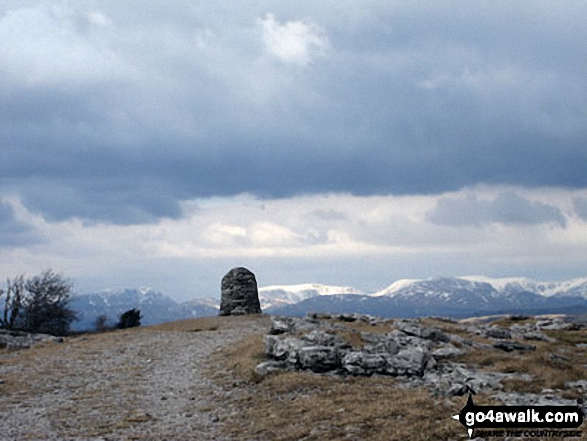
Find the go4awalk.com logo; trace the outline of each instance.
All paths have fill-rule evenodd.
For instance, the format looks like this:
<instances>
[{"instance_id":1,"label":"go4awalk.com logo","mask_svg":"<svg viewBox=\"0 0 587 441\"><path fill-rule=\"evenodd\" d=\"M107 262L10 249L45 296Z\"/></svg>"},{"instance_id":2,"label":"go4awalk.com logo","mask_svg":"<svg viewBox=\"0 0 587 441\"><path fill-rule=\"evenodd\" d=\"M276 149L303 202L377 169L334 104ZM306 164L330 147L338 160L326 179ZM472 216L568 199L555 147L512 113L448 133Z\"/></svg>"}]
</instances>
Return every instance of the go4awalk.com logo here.
<instances>
[{"instance_id":1,"label":"go4awalk.com logo","mask_svg":"<svg viewBox=\"0 0 587 441\"><path fill-rule=\"evenodd\" d=\"M479 406L474 403L471 392L464 408L452 418L460 422L467 430L469 437L473 438L473 433L478 437L540 437L544 438L553 437L580 437L582 432L578 429L583 422L583 414L581 408L577 406Z\"/></svg>"}]
</instances>

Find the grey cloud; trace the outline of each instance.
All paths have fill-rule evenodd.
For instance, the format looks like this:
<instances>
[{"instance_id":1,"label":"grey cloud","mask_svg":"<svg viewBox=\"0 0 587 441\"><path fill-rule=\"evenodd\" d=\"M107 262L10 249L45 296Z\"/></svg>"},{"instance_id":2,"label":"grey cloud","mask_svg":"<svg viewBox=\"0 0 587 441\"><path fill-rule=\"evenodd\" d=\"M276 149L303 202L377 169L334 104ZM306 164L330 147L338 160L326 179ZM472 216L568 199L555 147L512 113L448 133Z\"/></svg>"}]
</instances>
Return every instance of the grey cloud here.
<instances>
[{"instance_id":1,"label":"grey cloud","mask_svg":"<svg viewBox=\"0 0 587 441\"><path fill-rule=\"evenodd\" d=\"M324 221L340 221L347 220L348 216L344 213L331 209L329 210L314 210L311 214L317 218Z\"/></svg>"},{"instance_id":2,"label":"grey cloud","mask_svg":"<svg viewBox=\"0 0 587 441\"><path fill-rule=\"evenodd\" d=\"M489 223L514 224L528 224L555 223L564 228L567 221L561 210L556 207L539 202L530 201L511 192L500 193L494 200L481 200L472 194L462 198L444 198L439 200L435 208L427 213L427 220L435 224L455 226L470 225L478 226Z\"/></svg>"},{"instance_id":3,"label":"grey cloud","mask_svg":"<svg viewBox=\"0 0 587 441\"><path fill-rule=\"evenodd\" d=\"M39 234L28 224L17 219L13 208L10 204L0 201L0 247L16 247L25 246L40 242L42 240Z\"/></svg>"},{"instance_id":4,"label":"grey cloud","mask_svg":"<svg viewBox=\"0 0 587 441\"><path fill-rule=\"evenodd\" d=\"M148 222L164 216L180 217L179 201L193 198L249 192L267 198L326 192L343 192L359 195L441 193L481 183L587 188L587 99L582 91L587 85L582 66L587 50L587 36L581 19L587 12L584 2L567 2L553 10L537 2L493 2L482 7L454 2L410 2L405 4L370 2L365 4L324 2L289 4L261 1L247 2L229 13L219 4L198 5L191 2L78 2L65 18L67 31L100 52L105 61L85 80L82 64L73 83L64 65L57 69L65 77L31 84L0 66L0 185L21 196L27 207L54 219L72 217L120 223ZM269 12L282 24L290 20L316 23L331 43L328 53L302 69L265 59L259 20ZM108 32L95 34L87 14L99 12L109 19ZM0 8L0 23L19 3L11 2ZM4 48L20 35L2 32Z\"/></svg>"},{"instance_id":5,"label":"grey cloud","mask_svg":"<svg viewBox=\"0 0 587 441\"><path fill-rule=\"evenodd\" d=\"M579 216L582 220L587 221L587 198L578 197L573 199L573 204L575 213Z\"/></svg>"}]
</instances>

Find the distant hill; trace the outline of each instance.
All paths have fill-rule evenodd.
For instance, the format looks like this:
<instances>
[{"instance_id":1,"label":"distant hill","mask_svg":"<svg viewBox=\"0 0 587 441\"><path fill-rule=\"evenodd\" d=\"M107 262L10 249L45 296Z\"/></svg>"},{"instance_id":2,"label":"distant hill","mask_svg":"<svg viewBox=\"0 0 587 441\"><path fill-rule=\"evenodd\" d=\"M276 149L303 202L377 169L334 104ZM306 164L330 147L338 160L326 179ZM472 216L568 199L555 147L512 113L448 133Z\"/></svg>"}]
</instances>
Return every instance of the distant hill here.
<instances>
[{"instance_id":1,"label":"distant hill","mask_svg":"<svg viewBox=\"0 0 587 441\"><path fill-rule=\"evenodd\" d=\"M528 279L491 279L478 276L473 277L453 278L442 277L423 280L400 280L384 289L369 295L344 295L314 296L295 303L268 308L266 312L271 314L294 315L304 315L308 312L324 312L347 313L359 312L388 317L444 316L451 317L464 317L498 313L517 313L532 314L555 313L587 313L587 279L577 279L572 281L545 283L532 281Z\"/></svg>"},{"instance_id":2,"label":"distant hill","mask_svg":"<svg viewBox=\"0 0 587 441\"><path fill-rule=\"evenodd\" d=\"M70 305L78 314L80 320L72 324L72 330L84 330L93 329L96 318L102 315L106 315L109 325L115 325L118 321L120 314L132 308L140 309L142 316L141 324L149 325L184 319L217 315L218 309L210 305L209 299L195 300L183 303L179 303L159 292L148 289L138 289L134 288L115 291L104 291L96 293L79 295L73 297Z\"/></svg>"},{"instance_id":3,"label":"distant hill","mask_svg":"<svg viewBox=\"0 0 587 441\"><path fill-rule=\"evenodd\" d=\"M587 312L587 279L577 279L559 282L540 282L524 278L512 278L494 279L483 276L468 276L464 277L440 277L428 279L408 279L396 281L384 289L368 294L352 287L318 284L276 285L259 288L259 295L261 306L264 312L277 315L304 315L309 312L364 313L386 317L446 316L455 318L502 313L539 314L554 313L578 314ZM118 291L106 291L73 297L72 308L79 312L80 320L72 325L75 330L92 329L97 316L106 315L111 324L115 324L120 314L135 307L140 309L143 316L142 323L148 325L189 318L217 315L220 298L200 298L187 302L179 303L161 293L148 289L126 289Z\"/></svg>"},{"instance_id":4,"label":"distant hill","mask_svg":"<svg viewBox=\"0 0 587 441\"><path fill-rule=\"evenodd\" d=\"M259 299L263 310L273 308L294 304L309 298L320 296L328 296L338 294L363 294L363 292L347 286L338 286L319 284L312 284L282 285L276 285L259 288Z\"/></svg>"}]
</instances>

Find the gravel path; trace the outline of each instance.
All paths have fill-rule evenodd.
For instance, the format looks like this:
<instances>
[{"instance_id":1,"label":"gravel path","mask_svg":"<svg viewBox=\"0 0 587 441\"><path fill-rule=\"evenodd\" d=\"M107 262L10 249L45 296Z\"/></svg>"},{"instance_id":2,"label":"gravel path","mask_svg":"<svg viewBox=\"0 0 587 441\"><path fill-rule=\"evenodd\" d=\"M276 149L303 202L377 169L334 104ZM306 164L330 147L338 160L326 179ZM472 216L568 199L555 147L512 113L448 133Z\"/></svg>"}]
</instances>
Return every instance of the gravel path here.
<instances>
[{"instance_id":1,"label":"gravel path","mask_svg":"<svg viewBox=\"0 0 587 441\"><path fill-rule=\"evenodd\" d=\"M204 374L210 355L216 350L240 338L263 329L262 322L249 321L235 329L196 332L162 331L118 332L70 339L63 343L48 343L40 347L0 356L0 440L124 440L128 439L149 440L219 440L224 438L218 436L219 419L232 410L215 405L225 392L206 378Z\"/></svg>"}]
</instances>

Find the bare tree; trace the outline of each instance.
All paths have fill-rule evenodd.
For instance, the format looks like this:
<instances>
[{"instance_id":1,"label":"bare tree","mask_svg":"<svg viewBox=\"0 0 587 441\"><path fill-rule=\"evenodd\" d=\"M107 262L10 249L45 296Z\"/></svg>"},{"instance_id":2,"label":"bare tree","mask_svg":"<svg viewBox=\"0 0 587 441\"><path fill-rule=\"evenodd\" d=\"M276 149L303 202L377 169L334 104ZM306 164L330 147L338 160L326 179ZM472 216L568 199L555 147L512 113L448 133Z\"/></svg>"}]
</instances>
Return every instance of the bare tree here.
<instances>
[{"instance_id":1,"label":"bare tree","mask_svg":"<svg viewBox=\"0 0 587 441\"><path fill-rule=\"evenodd\" d=\"M30 278L25 281L22 275L8 282L1 326L8 329L18 329L35 333L48 333L58 335L64 335L68 333L71 322L77 318L75 312L69 308L69 304L72 288L71 283L56 272L49 270L40 275Z\"/></svg>"},{"instance_id":2,"label":"bare tree","mask_svg":"<svg viewBox=\"0 0 587 441\"><path fill-rule=\"evenodd\" d=\"M0 320L0 327L10 330L14 328L20 313L25 295L25 285L24 278L21 274L12 280L8 278L5 297L4 308L2 316ZM4 290L0 290L0 297L4 294Z\"/></svg>"}]
</instances>

